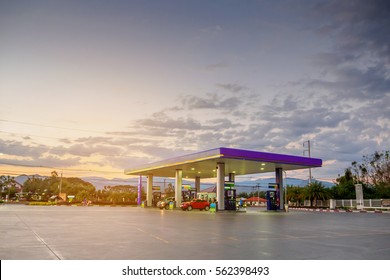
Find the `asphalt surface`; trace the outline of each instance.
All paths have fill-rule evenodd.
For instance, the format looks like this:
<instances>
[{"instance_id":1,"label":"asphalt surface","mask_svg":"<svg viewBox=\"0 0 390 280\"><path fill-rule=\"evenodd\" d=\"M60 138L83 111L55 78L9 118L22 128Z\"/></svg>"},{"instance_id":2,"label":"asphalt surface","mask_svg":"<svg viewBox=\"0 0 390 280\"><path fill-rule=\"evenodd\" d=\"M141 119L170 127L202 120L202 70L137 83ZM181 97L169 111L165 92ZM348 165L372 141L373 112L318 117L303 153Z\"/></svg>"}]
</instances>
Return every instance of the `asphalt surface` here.
<instances>
[{"instance_id":1,"label":"asphalt surface","mask_svg":"<svg viewBox=\"0 0 390 280\"><path fill-rule=\"evenodd\" d=\"M80 260L182 260L204 259L217 260L237 259L298 260L315 259L330 260L353 260L390 259L390 214L301 212L295 211L275 213L253 209L245 213L218 212L218 214L195 210L190 212L129 207L94 207L0 205L0 260L44 260L57 259Z\"/></svg>"}]
</instances>

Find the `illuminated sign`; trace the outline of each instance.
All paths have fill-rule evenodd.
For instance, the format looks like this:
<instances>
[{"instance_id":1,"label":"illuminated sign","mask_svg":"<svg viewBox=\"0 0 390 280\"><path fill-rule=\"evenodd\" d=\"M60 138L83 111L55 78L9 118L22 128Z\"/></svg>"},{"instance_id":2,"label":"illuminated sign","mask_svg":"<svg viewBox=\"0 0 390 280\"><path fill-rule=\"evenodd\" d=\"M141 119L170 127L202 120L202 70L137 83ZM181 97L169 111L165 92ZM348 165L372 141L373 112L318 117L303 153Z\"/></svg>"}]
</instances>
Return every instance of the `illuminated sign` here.
<instances>
[{"instance_id":1,"label":"illuminated sign","mask_svg":"<svg viewBox=\"0 0 390 280\"><path fill-rule=\"evenodd\" d=\"M191 185L187 184L183 184L182 187L182 191L188 191L195 190L195 188L192 188Z\"/></svg>"},{"instance_id":2,"label":"illuminated sign","mask_svg":"<svg viewBox=\"0 0 390 280\"><path fill-rule=\"evenodd\" d=\"M234 189L235 185L235 183L230 181L225 181L224 186L225 189L227 190L231 189Z\"/></svg>"},{"instance_id":3,"label":"illuminated sign","mask_svg":"<svg viewBox=\"0 0 390 280\"><path fill-rule=\"evenodd\" d=\"M278 189L279 187L279 185L275 183L269 183L268 186L270 189Z\"/></svg>"}]
</instances>

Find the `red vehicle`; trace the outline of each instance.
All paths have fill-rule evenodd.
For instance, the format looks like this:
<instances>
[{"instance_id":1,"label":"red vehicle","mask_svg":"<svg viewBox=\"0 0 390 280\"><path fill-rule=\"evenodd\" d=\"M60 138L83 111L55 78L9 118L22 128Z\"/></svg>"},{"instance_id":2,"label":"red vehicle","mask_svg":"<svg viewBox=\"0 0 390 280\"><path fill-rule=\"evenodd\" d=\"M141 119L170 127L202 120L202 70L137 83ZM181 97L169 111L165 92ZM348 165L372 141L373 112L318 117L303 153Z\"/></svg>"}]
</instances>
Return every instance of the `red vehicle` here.
<instances>
[{"instance_id":1,"label":"red vehicle","mask_svg":"<svg viewBox=\"0 0 390 280\"><path fill-rule=\"evenodd\" d=\"M200 199L194 199L194 200L187 202L183 202L180 207L183 211L186 210L190 211L193 209L197 209L204 210L208 211L210 208L210 204L208 201Z\"/></svg>"}]
</instances>

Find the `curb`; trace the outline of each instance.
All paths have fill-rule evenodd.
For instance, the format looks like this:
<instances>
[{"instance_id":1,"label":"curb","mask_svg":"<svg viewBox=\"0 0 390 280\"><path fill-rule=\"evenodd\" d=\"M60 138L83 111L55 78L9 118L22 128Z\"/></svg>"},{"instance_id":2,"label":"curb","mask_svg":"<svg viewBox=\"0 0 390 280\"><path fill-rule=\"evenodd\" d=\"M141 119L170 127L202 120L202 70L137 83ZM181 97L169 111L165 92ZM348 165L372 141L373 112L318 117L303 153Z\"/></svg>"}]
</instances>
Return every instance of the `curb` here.
<instances>
[{"instance_id":1,"label":"curb","mask_svg":"<svg viewBox=\"0 0 390 280\"><path fill-rule=\"evenodd\" d=\"M358 210L348 210L330 209L317 209L299 208L289 208L289 210L297 211L316 212L336 213L371 213L390 214L390 211L374 210L376 211Z\"/></svg>"}]
</instances>

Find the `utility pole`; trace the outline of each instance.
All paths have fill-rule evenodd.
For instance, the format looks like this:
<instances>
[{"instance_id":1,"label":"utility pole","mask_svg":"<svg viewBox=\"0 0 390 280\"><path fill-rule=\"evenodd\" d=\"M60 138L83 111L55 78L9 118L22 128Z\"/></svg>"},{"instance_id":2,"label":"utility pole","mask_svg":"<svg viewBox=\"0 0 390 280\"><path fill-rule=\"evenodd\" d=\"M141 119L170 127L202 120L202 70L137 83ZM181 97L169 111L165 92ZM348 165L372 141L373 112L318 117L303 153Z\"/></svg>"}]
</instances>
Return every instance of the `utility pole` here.
<instances>
[{"instance_id":1,"label":"utility pole","mask_svg":"<svg viewBox=\"0 0 390 280\"><path fill-rule=\"evenodd\" d=\"M303 143L303 147L305 147L306 142L307 144L307 149L304 150L303 153L305 156L305 152L308 152L308 156L310 159L311 155L310 144L310 140L308 140ZM311 168L309 168L309 184L311 184L312 175L311 174Z\"/></svg>"}]
</instances>

